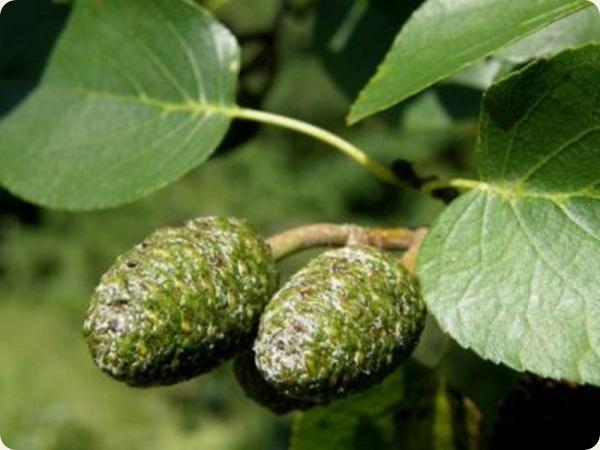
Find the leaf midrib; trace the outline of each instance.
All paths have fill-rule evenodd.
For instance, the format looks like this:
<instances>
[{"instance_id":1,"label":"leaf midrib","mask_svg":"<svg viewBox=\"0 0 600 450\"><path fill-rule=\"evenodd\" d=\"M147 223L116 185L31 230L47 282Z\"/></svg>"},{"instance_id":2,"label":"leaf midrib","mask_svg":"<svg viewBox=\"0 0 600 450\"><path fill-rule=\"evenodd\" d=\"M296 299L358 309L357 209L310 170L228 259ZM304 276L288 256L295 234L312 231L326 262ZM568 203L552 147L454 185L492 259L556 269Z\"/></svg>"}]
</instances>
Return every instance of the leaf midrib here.
<instances>
[{"instance_id":1,"label":"leaf midrib","mask_svg":"<svg viewBox=\"0 0 600 450\"><path fill-rule=\"evenodd\" d=\"M573 198L580 198L596 200L600 200L600 193L595 188L596 184L590 187L576 191L556 193L528 191L523 190L521 182L516 183L512 186L507 187L492 183L482 182L484 181L476 182L476 186L472 189L495 194L508 201L513 201L521 199L537 199L546 200L561 206Z\"/></svg>"},{"instance_id":2,"label":"leaf midrib","mask_svg":"<svg viewBox=\"0 0 600 450\"><path fill-rule=\"evenodd\" d=\"M224 116L231 118L235 117L239 111L238 106L226 106L222 104L205 102L191 101L176 102L163 100L150 97L144 94L138 95L126 95L95 91L81 88L80 92L84 95L93 99L100 99L116 103L127 104L135 104L161 110L165 114L180 112L185 112L197 115L215 114Z\"/></svg>"}]
</instances>

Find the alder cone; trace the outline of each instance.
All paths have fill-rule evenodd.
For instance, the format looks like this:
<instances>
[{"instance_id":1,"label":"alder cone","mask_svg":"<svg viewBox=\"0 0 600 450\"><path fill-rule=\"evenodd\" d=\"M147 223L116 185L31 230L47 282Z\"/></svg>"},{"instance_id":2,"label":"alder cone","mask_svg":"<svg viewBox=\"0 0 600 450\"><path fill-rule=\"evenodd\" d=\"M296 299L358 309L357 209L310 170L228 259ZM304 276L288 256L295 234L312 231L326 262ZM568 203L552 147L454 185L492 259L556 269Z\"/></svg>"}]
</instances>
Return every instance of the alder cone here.
<instances>
[{"instance_id":1,"label":"alder cone","mask_svg":"<svg viewBox=\"0 0 600 450\"><path fill-rule=\"evenodd\" d=\"M189 221L184 226L160 229L130 251L118 257L115 263L102 277L89 305L83 327L85 336L94 361L102 370L115 378L133 386L167 385L188 379L210 370L242 349L251 346L261 313L277 286L277 272L270 248L246 221L233 218L206 217Z\"/></svg>"},{"instance_id":2,"label":"alder cone","mask_svg":"<svg viewBox=\"0 0 600 450\"><path fill-rule=\"evenodd\" d=\"M284 395L307 401L324 402L365 389L380 381L414 350L424 326L426 312L417 281L396 259L378 249L362 246L352 246L323 253L292 277L267 306L261 318L258 335L254 345L256 365L264 379Z\"/></svg>"},{"instance_id":3,"label":"alder cone","mask_svg":"<svg viewBox=\"0 0 600 450\"><path fill-rule=\"evenodd\" d=\"M316 405L314 402L304 401L294 398L287 397L277 390L262 377L255 364L255 354L251 351L247 351L236 355L234 361L233 368L236 379L246 395L248 397L277 415L283 415L293 411L301 411L309 409Z\"/></svg>"}]
</instances>

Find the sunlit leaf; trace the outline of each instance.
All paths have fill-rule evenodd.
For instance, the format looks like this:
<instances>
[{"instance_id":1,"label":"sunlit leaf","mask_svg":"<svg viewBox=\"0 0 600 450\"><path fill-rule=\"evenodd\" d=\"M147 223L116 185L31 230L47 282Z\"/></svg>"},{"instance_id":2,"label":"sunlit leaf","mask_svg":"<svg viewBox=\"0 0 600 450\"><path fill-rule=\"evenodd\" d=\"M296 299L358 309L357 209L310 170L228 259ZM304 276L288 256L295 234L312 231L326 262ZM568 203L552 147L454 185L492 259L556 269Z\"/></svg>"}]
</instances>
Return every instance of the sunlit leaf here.
<instances>
[{"instance_id":1,"label":"sunlit leaf","mask_svg":"<svg viewBox=\"0 0 600 450\"><path fill-rule=\"evenodd\" d=\"M115 0L100 2L88 0L77 2L67 28L60 40L39 88L18 108L0 124L0 182L17 195L46 206L70 209L88 209L118 205L138 198L176 179L206 159L221 141L230 123L228 108L233 106L239 62L238 47L234 37L195 3L187 0Z\"/></svg>"},{"instance_id":2,"label":"sunlit leaf","mask_svg":"<svg viewBox=\"0 0 600 450\"><path fill-rule=\"evenodd\" d=\"M600 46L593 45L563 53L553 59L539 62L495 85L485 96L478 149L482 182L479 187L455 201L434 224L420 255L419 272L428 306L441 325L461 344L472 349L485 358L545 376L600 385L600 229Z\"/></svg>"},{"instance_id":3,"label":"sunlit leaf","mask_svg":"<svg viewBox=\"0 0 600 450\"><path fill-rule=\"evenodd\" d=\"M586 0L545 0L514 2L503 0L428 0L416 12L399 33L391 49L375 75L364 89L351 109L348 119L351 123L390 107L499 49L563 17L587 7L594 7Z\"/></svg>"}]
</instances>

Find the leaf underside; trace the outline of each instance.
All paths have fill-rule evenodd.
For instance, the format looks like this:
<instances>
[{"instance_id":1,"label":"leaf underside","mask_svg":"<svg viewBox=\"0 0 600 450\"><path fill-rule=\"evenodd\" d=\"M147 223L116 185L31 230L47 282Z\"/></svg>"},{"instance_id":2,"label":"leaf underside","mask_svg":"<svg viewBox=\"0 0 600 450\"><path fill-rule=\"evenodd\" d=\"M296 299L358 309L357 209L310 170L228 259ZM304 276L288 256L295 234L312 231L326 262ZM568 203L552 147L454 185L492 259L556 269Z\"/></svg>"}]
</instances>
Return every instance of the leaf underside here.
<instances>
[{"instance_id":1,"label":"leaf underside","mask_svg":"<svg viewBox=\"0 0 600 450\"><path fill-rule=\"evenodd\" d=\"M444 79L497 50L561 18L592 5L586 0L547 0L512 2L504 0L427 0L401 30L382 64L375 75L363 90L352 107L347 120L352 123L396 104L439 81Z\"/></svg>"},{"instance_id":2,"label":"leaf underside","mask_svg":"<svg viewBox=\"0 0 600 450\"><path fill-rule=\"evenodd\" d=\"M592 45L576 50L569 50L552 59L536 63L492 87L484 99L478 152L482 182L479 188L461 197L444 212L433 226L420 254L419 271L427 304L442 326L461 344L474 350L483 357L544 376L600 386L600 46Z\"/></svg>"},{"instance_id":3,"label":"leaf underside","mask_svg":"<svg viewBox=\"0 0 600 450\"><path fill-rule=\"evenodd\" d=\"M134 200L175 180L203 161L212 153L227 131L230 121L226 111L234 102L239 63L238 46L233 36L193 2L184 0L118 0L100 3L86 0L77 2L69 23L55 50L39 88L12 114L0 124L0 182L17 195L46 206L71 210L92 209L113 206Z\"/></svg>"}]
</instances>

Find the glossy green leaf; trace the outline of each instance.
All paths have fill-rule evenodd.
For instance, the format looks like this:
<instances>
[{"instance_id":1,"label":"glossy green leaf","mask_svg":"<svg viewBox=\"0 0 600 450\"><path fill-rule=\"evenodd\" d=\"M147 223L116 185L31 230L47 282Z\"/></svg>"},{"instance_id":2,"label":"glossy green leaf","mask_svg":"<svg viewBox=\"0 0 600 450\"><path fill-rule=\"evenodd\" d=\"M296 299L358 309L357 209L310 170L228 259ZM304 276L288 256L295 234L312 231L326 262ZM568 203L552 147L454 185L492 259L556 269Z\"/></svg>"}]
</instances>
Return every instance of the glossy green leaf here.
<instances>
[{"instance_id":1,"label":"glossy green leaf","mask_svg":"<svg viewBox=\"0 0 600 450\"><path fill-rule=\"evenodd\" d=\"M233 106L239 62L238 47L234 37L207 13L190 0L119 0L100 2L86 0L77 2L69 23L57 46L39 88L18 108L0 124L0 182L17 195L46 206L69 209L88 209L112 206L134 200L176 179L206 159L222 139L230 123L227 108Z\"/></svg>"},{"instance_id":2,"label":"glossy green leaf","mask_svg":"<svg viewBox=\"0 0 600 450\"><path fill-rule=\"evenodd\" d=\"M513 63L520 64L538 58L551 56L569 48L575 47L600 40L600 17L596 8L587 8L582 11L571 15L536 32L497 53L496 57Z\"/></svg>"},{"instance_id":3,"label":"glossy green leaf","mask_svg":"<svg viewBox=\"0 0 600 450\"><path fill-rule=\"evenodd\" d=\"M363 393L297 415L293 431L291 450L327 450L334 449L357 450L399 448L406 450L473 450L478 448L479 430L479 412L473 403L449 387L436 373L417 364L411 362L392 374L381 384Z\"/></svg>"},{"instance_id":4,"label":"glossy green leaf","mask_svg":"<svg viewBox=\"0 0 600 450\"><path fill-rule=\"evenodd\" d=\"M418 270L428 306L439 322L461 345L471 348L485 358L504 363L517 370L530 371L544 376L600 385L600 188L600 46L592 45L576 50L569 50L552 59L534 64L492 87L484 98L478 154L482 181L477 188L455 201L434 224L421 252Z\"/></svg>"},{"instance_id":5,"label":"glossy green leaf","mask_svg":"<svg viewBox=\"0 0 600 450\"><path fill-rule=\"evenodd\" d=\"M528 1L486 0L428 0L412 17L401 30L384 61L352 107L348 119L352 123L396 104L403 100L501 48L563 17L587 7L594 7L586 0L546 0Z\"/></svg>"}]
</instances>

